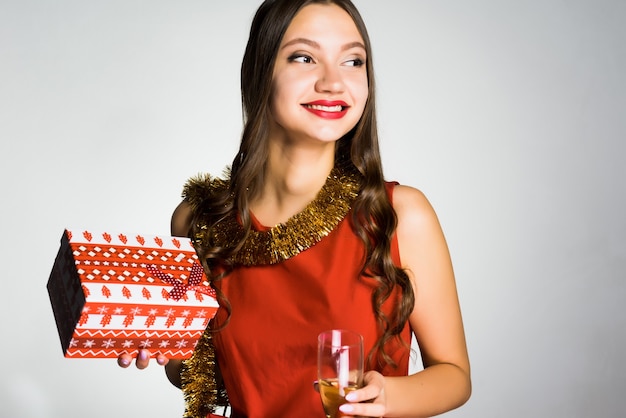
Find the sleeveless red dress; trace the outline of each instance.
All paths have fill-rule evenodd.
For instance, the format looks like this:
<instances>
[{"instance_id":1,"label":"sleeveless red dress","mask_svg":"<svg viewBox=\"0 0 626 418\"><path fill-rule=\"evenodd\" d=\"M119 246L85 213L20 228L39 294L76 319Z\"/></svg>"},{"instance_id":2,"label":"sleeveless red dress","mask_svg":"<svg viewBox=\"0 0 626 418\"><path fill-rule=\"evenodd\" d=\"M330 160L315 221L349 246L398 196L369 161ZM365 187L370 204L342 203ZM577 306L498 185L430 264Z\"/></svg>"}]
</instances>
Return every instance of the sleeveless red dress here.
<instances>
[{"instance_id":1,"label":"sleeveless red dress","mask_svg":"<svg viewBox=\"0 0 626 418\"><path fill-rule=\"evenodd\" d=\"M363 335L365 355L369 352L378 337L375 317L371 305L372 280L359 275L365 252L361 240L353 233L349 213L329 235L310 248L291 258L277 264L246 267L238 267L226 277L216 283L231 304L232 312L228 325L212 336L216 354L231 405L233 418L302 417L321 418L325 416L318 393L312 387L316 379L317 337L320 332L330 329L350 329ZM409 349L394 341L386 348L397 364L397 368L385 367L381 372L386 375L406 375L408 371ZM226 320L226 312L220 308L213 322L214 328L219 328ZM393 261L399 266L398 240L394 237L392 247ZM401 338L410 344L410 327L406 323ZM387 312L397 293L393 294L384 306ZM253 229L268 230L253 219ZM389 183L386 188L391 197L394 184Z\"/></svg>"}]
</instances>

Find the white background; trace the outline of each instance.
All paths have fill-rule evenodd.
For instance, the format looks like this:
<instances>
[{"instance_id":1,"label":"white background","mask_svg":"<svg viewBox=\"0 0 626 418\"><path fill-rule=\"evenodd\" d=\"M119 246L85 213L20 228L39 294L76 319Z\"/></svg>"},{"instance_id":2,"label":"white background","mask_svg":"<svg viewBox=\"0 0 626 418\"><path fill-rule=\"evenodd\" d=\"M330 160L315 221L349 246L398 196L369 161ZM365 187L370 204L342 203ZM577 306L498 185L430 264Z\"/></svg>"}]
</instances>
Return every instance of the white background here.
<instances>
[{"instance_id":1,"label":"white background","mask_svg":"<svg viewBox=\"0 0 626 418\"><path fill-rule=\"evenodd\" d=\"M626 3L620 0L423 0L356 0L372 36L377 74L382 150L387 177L420 188L428 195L440 216L454 260L473 369L474 397L451 417L622 417L626 408L626 368L623 363L626 335L626 201L626 75ZM4 0L0 2L0 124L1 258L0 319L1 323L0 412L1 417L178 417L184 408L179 391L169 384L160 368L121 370L113 360L63 359L45 286L65 226L76 226L152 234L169 234L169 219L186 178L204 170L219 175L235 153L240 133L239 66L257 0L231 2L140 0L84 1Z\"/></svg>"}]
</instances>

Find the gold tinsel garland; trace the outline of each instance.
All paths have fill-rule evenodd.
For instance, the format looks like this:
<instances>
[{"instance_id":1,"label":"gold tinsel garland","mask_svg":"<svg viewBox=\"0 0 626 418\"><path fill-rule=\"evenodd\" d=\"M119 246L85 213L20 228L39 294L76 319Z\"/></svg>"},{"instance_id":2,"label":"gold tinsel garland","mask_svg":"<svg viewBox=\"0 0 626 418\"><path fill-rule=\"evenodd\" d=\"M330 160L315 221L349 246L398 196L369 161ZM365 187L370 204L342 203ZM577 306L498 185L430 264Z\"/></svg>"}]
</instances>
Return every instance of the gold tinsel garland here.
<instances>
[{"instance_id":1,"label":"gold tinsel garland","mask_svg":"<svg viewBox=\"0 0 626 418\"><path fill-rule=\"evenodd\" d=\"M233 264L245 266L275 264L288 259L313 246L330 233L348 213L360 189L359 174L336 168L331 172L316 198L305 207L303 211L295 215L288 220L265 231L251 230L239 251L230 260ZM211 242L214 246L233 247L245 233L235 213L211 227L202 224L194 238L199 245L204 246ZM195 209L202 205L197 193L203 190L207 192L215 191L227 187L226 180L197 177L188 181L183 195Z\"/></svg>"},{"instance_id":2,"label":"gold tinsel garland","mask_svg":"<svg viewBox=\"0 0 626 418\"><path fill-rule=\"evenodd\" d=\"M264 231L251 230L239 251L230 260L233 264L245 266L275 264L286 260L313 246L329 234L349 212L360 190L360 176L355 172L334 168L316 198L306 206L304 210L283 223ZM191 358L183 362L181 377L186 406L184 418L203 418L217 407L227 405L227 395L223 387L219 387L216 380L216 363L210 325L198 343ZM236 215L234 214L211 227L205 223L199 223L194 239L195 245L206 246L209 242L216 246L231 247L237 244L245 233ZM229 179L214 178L208 175L200 175L189 180L184 186L183 197L191 206L194 212L201 210L205 196L228 189Z\"/></svg>"},{"instance_id":3,"label":"gold tinsel garland","mask_svg":"<svg viewBox=\"0 0 626 418\"><path fill-rule=\"evenodd\" d=\"M226 393L223 388L218 387L216 375L216 361L212 339L211 330L209 326L197 344L195 348L193 356L189 359L183 361L180 374L183 393L185 401L185 412L182 418L204 418L210 413L215 411L216 407L228 405L228 401Z\"/></svg>"}]
</instances>

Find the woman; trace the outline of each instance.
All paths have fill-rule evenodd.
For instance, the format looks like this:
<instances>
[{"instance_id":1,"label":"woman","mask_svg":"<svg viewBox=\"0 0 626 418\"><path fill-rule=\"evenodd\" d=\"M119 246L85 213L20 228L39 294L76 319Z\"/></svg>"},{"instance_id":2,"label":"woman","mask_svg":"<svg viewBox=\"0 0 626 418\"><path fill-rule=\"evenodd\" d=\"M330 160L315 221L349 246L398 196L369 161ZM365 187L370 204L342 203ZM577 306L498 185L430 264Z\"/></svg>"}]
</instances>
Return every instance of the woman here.
<instances>
[{"instance_id":1,"label":"woman","mask_svg":"<svg viewBox=\"0 0 626 418\"><path fill-rule=\"evenodd\" d=\"M370 44L363 21L350 0L267 0L261 5L254 19L242 65L241 82L245 125L241 143L228 179L194 178L185 186L184 199L172 217L172 235L192 237L221 306L192 359L183 363L157 356L173 383L184 388L188 403L188 416L204 416L227 395L234 417L325 416L319 398L312 385L316 375L316 335L330 328L347 328L363 334L367 357L364 387L349 394L340 410L347 416L397 417L432 416L462 405L470 395L470 370L455 282L447 246L436 216L426 198L415 188L384 182L376 132L374 82ZM425 370L407 376L412 332L417 336ZM144 350L137 356L137 368L147 367L151 353ZM125 354L118 361L126 368L133 360Z\"/></svg>"}]
</instances>

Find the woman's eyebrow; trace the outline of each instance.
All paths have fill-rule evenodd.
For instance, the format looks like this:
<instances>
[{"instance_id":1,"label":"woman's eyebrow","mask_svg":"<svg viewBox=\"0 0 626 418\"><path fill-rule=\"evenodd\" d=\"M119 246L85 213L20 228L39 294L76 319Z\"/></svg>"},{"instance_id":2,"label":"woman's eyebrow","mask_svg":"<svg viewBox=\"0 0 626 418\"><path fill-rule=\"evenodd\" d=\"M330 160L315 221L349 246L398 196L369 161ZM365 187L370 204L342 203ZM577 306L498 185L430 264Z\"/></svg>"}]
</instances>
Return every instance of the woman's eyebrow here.
<instances>
[{"instance_id":1,"label":"woman's eyebrow","mask_svg":"<svg viewBox=\"0 0 626 418\"><path fill-rule=\"evenodd\" d=\"M360 48L364 50L366 50L366 49L365 45L361 42L355 41L356 42L351 42L344 45L342 48L343 51L348 50L354 48Z\"/></svg>"},{"instance_id":2,"label":"woman's eyebrow","mask_svg":"<svg viewBox=\"0 0 626 418\"><path fill-rule=\"evenodd\" d=\"M308 45L314 48L319 49L320 47L319 43L316 42L312 40L305 38L295 38L290 41L284 44L281 49L283 49L289 46L296 44L300 44L300 43Z\"/></svg>"},{"instance_id":3,"label":"woman's eyebrow","mask_svg":"<svg viewBox=\"0 0 626 418\"><path fill-rule=\"evenodd\" d=\"M281 48L282 49L295 44L300 44L300 43L308 45L316 49L320 49L320 44L310 39L306 38L300 38L295 38L291 40L284 44ZM358 41L350 42L342 46L341 50L343 51L348 50L354 48L360 48L366 51L366 49L363 43Z\"/></svg>"}]
</instances>

